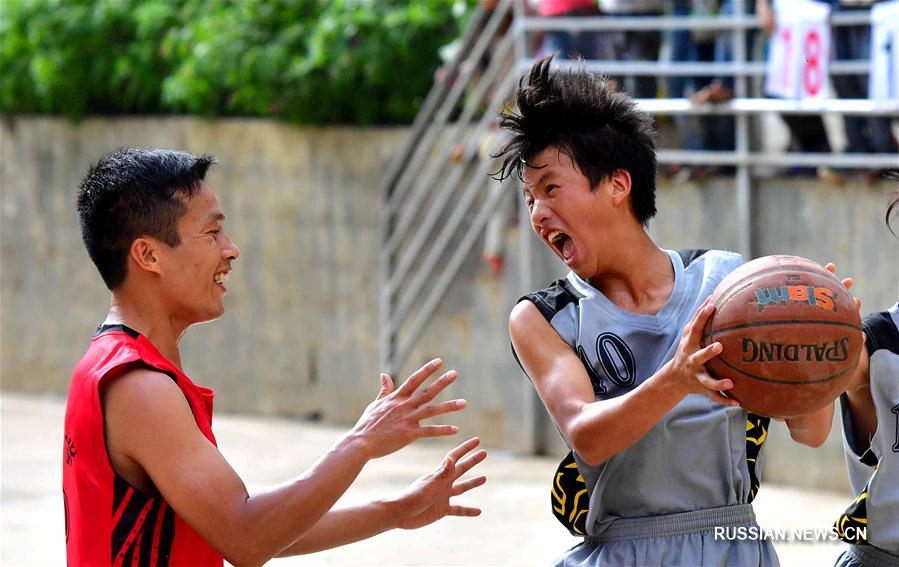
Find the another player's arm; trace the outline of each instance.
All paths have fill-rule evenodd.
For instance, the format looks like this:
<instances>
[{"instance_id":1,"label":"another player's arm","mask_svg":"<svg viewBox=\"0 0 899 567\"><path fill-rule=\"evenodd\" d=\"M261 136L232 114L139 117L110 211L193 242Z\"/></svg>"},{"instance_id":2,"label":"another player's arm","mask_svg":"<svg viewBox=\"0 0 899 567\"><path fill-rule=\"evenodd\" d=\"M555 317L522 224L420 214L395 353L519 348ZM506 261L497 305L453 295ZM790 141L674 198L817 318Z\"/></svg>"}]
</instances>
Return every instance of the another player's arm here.
<instances>
[{"instance_id":1,"label":"another player's arm","mask_svg":"<svg viewBox=\"0 0 899 567\"><path fill-rule=\"evenodd\" d=\"M397 498L372 502L359 506L331 510L313 527L292 545L277 555L281 557L309 553L344 545L365 539L391 529L415 529L432 523L448 515L455 516L472 517L480 514L480 509L451 504L450 499L485 483L487 478L481 476L458 482L459 477L486 458L486 452L480 451L469 454L479 443L479 439L473 438L449 452L437 469L419 479Z\"/></svg>"},{"instance_id":2,"label":"another player's arm","mask_svg":"<svg viewBox=\"0 0 899 567\"><path fill-rule=\"evenodd\" d=\"M510 333L513 346L525 371L531 378L543 402L568 441L581 458L593 465L602 463L639 440L668 412L690 393L707 393L721 404L736 405L735 401L726 398L719 393L732 387L730 380L716 381L705 373L704 364L722 350L719 342L702 349L698 348L701 330L712 311L711 306L703 306L685 330L676 355L655 374L629 393L609 400L596 400L589 377L580 359L548 323L532 302L522 301L514 308L510 317Z\"/></svg>"},{"instance_id":3,"label":"another player's arm","mask_svg":"<svg viewBox=\"0 0 899 567\"><path fill-rule=\"evenodd\" d=\"M870 387L869 370L869 359L867 348L863 348L856 368L845 393L848 404L848 408L851 415L854 446L855 451L862 453L869 448L871 439L877 430L877 419L875 407Z\"/></svg>"},{"instance_id":4,"label":"another player's arm","mask_svg":"<svg viewBox=\"0 0 899 567\"><path fill-rule=\"evenodd\" d=\"M854 408L860 411L853 411L853 421L859 413L860 421L861 434L856 433L857 442L859 437L864 436L864 442L862 446L866 448L869 442L869 438L866 433L869 426L876 427L876 418L867 380L867 355L863 347L862 354L849 385L847 396L851 395L850 402L850 412ZM820 410L798 417L785 419L793 441L813 447L818 447L825 442L832 428L834 408L834 403L830 403ZM850 290L854 282L852 278L842 278L842 284ZM829 263L824 267L833 274L836 270L836 264ZM866 403L871 415L863 408ZM856 299L857 308L860 308L860 302ZM873 429L869 430L873 435Z\"/></svg>"},{"instance_id":5,"label":"another player's arm","mask_svg":"<svg viewBox=\"0 0 899 567\"><path fill-rule=\"evenodd\" d=\"M784 420L788 428L792 439L797 442L812 447L819 447L825 442L831 430L832 426L834 410L834 402L831 402L821 409L811 413L792 418L787 418Z\"/></svg>"},{"instance_id":6,"label":"another player's arm","mask_svg":"<svg viewBox=\"0 0 899 567\"><path fill-rule=\"evenodd\" d=\"M107 444L113 464L136 466L145 471L155 486L176 512L231 563L237 565L257 565L263 563L292 544L318 522L352 483L368 460L391 453L419 437L455 434L458 428L446 425L419 426L418 420L461 409L465 403L460 400L431 404L431 400L455 378L455 372L446 373L428 387L417 391L422 383L440 364L432 361L395 391L387 375L382 376L382 391L352 430L346 434L323 456L304 473L290 482L251 497L242 481L214 445L205 438L197 427L189 406L180 389L167 375L148 369L133 369L111 382L104 392L104 410Z\"/></svg>"},{"instance_id":7,"label":"another player's arm","mask_svg":"<svg viewBox=\"0 0 899 567\"><path fill-rule=\"evenodd\" d=\"M855 449L861 452L866 451L877 428L877 419L874 402L870 390L868 345L866 337L862 347L858 363L849 382L846 393L849 409L852 419ZM847 289L851 289L854 283L854 278L842 278L842 282ZM829 263L824 267L834 274L837 266L833 263ZM861 301L855 297L856 307L861 311Z\"/></svg>"}]
</instances>

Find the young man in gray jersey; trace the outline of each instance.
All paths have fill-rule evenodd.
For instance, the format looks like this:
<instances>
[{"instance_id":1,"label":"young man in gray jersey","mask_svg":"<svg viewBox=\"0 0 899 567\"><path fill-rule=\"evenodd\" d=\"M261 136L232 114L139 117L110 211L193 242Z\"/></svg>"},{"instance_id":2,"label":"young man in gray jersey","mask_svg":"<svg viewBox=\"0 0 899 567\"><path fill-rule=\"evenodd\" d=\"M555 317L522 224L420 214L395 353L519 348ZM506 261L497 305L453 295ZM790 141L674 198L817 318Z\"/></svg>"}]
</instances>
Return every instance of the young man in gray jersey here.
<instances>
[{"instance_id":1,"label":"young man in gray jersey","mask_svg":"<svg viewBox=\"0 0 899 567\"><path fill-rule=\"evenodd\" d=\"M556 565L777 565L777 557L769 541L746 538L728 541L724 528L748 528L756 526L751 504L758 482L755 466L764 434L755 439L756 452L747 455L747 412L722 393L733 387L731 380L714 380L703 365L723 350L719 342L700 348L701 330L714 308L705 301L717 284L743 261L736 253L717 251L679 253L657 247L644 230L655 211L655 148L652 118L637 110L628 95L612 91L607 82L579 66L570 71L551 70L551 57L537 62L517 91L518 112L503 114L502 125L512 136L499 155L505 159L499 176L519 175L534 231L571 270L567 277L522 299L509 316L513 349L569 447L589 493L589 511L582 517L585 540L559 558ZM823 442L830 430L833 404L817 413L787 421L793 438L813 447Z\"/></svg>"},{"instance_id":2,"label":"young man in gray jersey","mask_svg":"<svg viewBox=\"0 0 899 567\"><path fill-rule=\"evenodd\" d=\"M838 559L836 565L840 567L899 566L899 302L886 311L870 314L864 318L863 325L866 341L860 362L845 394L841 396L843 438L851 486L857 497L836 523L837 533L851 545ZM889 227L891 213L899 209L899 192L896 192L887 210L886 219Z\"/></svg>"}]
</instances>

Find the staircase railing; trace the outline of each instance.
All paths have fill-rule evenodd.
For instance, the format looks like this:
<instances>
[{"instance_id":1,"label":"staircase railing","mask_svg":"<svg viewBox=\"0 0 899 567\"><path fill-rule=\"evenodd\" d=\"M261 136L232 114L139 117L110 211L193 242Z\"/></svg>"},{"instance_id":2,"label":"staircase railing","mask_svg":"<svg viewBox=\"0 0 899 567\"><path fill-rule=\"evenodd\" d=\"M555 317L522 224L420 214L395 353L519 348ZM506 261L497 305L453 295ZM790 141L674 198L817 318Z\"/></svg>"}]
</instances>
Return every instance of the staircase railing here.
<instances>
[{"instance_id":1,"label":"staircase railing","mask_svg":"<svg viewBox=\"0 0 899 567\"><path fill-rule=\"evenodd\" d=\"M595 72L613 75L652 75L664 78L679 75L733 75L736 98L727 103L694 105L687 99L638 99L638 104L653 115L692 114L730 115L735 118L735 149L731 151L693 151L663 148L658 151L658 163L731 165L735 167L736 214L740 253L753 257L753 168L757 166L815 166L825 163L832 167L899 168L899 157L892 154L822 154L757 151L750 142L750 117L765 113L871 115L899 117L899 101L829 100L807 102L753 97L749 79L765 74L765 62L752 61L746 49L746 34L760 26L756 17L745 14L746 0L735 0L734 15L706 17L536 17L526 13L524 0L499 0L492 11L477 7L455 57L447 67L444 80L435 82L403 146L389 166L383 185L381 272L381 366L391 373L403 364L507 191L491 191L489 151L478 151L487 138L495 148L500 136L488 136L502 107L510 100L519 77L527 71L536 56L529 48L536 33L551 31L671 30L676 29L723 30L732 34L734 61L726 63L689 63L589 60L582 63ZM830 67L830 74L867 74L866 61L835 61ZM832 25L861 25L867 23L868 12L834 14ZM528 280L530 246L522 245L522 280ZM559 59L555 65L569 64Z\"/></svg>"}]
</instances>

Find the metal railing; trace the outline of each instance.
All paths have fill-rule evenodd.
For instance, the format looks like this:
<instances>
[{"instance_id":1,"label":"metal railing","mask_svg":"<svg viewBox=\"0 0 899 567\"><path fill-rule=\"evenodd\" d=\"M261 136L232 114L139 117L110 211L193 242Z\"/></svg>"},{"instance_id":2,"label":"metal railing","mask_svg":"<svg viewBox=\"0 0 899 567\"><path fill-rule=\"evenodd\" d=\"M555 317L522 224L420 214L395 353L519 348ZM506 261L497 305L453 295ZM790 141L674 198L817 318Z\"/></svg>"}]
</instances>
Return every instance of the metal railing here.
<instances>
[{"instance_id":1,"label":"metal railing","mask_svg":"<svg viewBox=\"0 0 899 567\"><path fill-rule=\"evenodd\" d=\"M501 0L492 12L477 7L455 57L447 66L446 81L436 82L420 110L402 149L391 162L383 182L381 274L381 365L391 373L405 361L502 198L503 191L489 191L488 158L477 150L504 105L512 96L519 77L528 71L535 58L530 41L536 33L551 31L575 32L621 30L717 30L731 33L733 61L725 63L647 62L604 60L588 60L576 63L601 74L632 76L733 76L735 98L727 103L693 105L687 98L636 99L639 106L653 115L733 115L735 139L733 151L698 151L659 149L657 156L660 164L730 165L734 167L740 253L752 258L752 171L755 166L818 166L824 161L831 167L899 168L899 158L893 154L836 154L754 151L750 142L750 118L766 113L864 115L899 117L899 101L878 103L867 100L831 99L814 102L751 97L750 80L764 76L766 63L749 59L746 36L760 26L757 17L745 14L745 0L734 1L734 15L693 17L654 16L604 18L600 17L538 17L526 14L523 0ZM830 63L830 75L868 73L868 61L837 61ZM833 26L868 24L868 12L834 13ZM522 284L529 288L531 245L522 241ZM489 58L489 64L479 69L479 63ZM559 60L553 63L562 66L573 63Z\"/></svg>"},{"instance_id":2,"label":"metal railing","mask_svg":"<svg viewBox=\"0 0 899 567\"><path fill-rule=\"evenodd\" d=\"M512 16L512 3L504 0L492 11L477 9L455 57L446 70L446 81L436 83L427 99L428 107L420 112L412 128L404 151L394 157L382 188L385 203L382 213L381 288L381 366L391 373L401 365L483 230L503 193L488 191L486 171L478 150L481 138L491 127L514 86L514 35L500 31ZM487 58L490 62L482 72L475 65L462 62L480 62Z\"/></svg>"}]
</instances>

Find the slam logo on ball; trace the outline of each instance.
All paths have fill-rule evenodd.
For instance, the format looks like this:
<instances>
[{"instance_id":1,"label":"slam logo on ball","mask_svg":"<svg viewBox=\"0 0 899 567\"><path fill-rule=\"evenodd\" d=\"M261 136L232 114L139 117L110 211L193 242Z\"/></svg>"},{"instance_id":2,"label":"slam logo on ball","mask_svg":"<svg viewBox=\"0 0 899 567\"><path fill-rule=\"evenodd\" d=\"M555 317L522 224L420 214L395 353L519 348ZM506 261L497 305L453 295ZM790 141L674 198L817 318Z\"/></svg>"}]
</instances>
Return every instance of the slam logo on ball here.
<instances>
[{"instance_id":1,"label":"slam logo on ball","mask_svg":"<svg viewBox=\"0 0 899 567\"><path fill-rule=\"evenodd\" d=\"M815 262L801 257L779 255L762 257L744 264L725 277L710 296L716 308L707 324L702 342L704 346L716 341L722 344L724 352L705 363L709 373L716 378L730 378L734 385L726 394L754 414L777 417L790 417L807 414L831 403L848 385L864 345L860 316L851 295L833 274Z\"/></svg>"},{"instance_id":2,"label":"slam logo on ball","mask_svg":"<svg viewBox=\"0 0 899 567\"><path fill-rule=\"evenodd\" d=\"M804 303L824 310L835 311L834 297L835 299L835 292L825 287L818 287L803 285L788 285L788 286L760 288L755 291L755 297L760 313L767 307L777 304L794 303Z\"/></svg>"}]
</instances>

